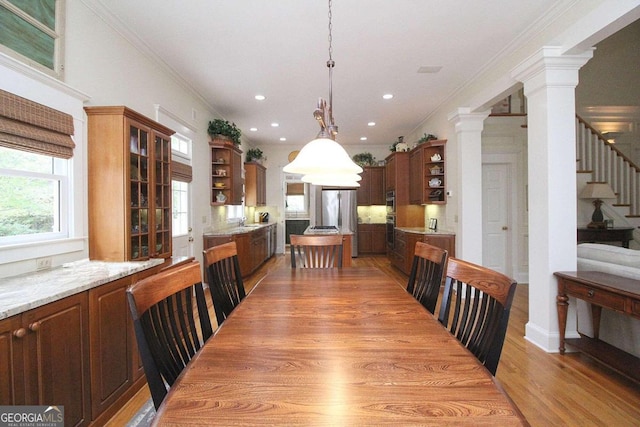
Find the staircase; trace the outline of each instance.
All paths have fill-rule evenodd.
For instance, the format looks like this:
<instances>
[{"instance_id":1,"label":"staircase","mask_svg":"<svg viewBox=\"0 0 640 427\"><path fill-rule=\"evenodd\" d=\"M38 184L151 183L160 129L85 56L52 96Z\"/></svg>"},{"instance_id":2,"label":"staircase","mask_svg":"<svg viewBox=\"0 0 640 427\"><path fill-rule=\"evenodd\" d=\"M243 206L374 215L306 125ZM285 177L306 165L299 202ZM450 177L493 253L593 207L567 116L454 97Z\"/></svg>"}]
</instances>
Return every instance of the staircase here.
<instances>
[{"instance_id":1,"label":"staircase","mask_svg":"<svg viewBox=\"0 0 640 427\"><path fill-rule=\"evenodd\" d=\"M609 216L614 217L616 226L628 225L636 227L640 226L640 168L636 165L613 145L609 143L603 135L588 124L580 116L576 115L576 138L577 172L589 176L588 181L607 182L618 196L611 206L607 203L603 204L603 211ZM640 240L640 233L636 230L633 235L636 240Z\"/></svg>"}]
</instances>

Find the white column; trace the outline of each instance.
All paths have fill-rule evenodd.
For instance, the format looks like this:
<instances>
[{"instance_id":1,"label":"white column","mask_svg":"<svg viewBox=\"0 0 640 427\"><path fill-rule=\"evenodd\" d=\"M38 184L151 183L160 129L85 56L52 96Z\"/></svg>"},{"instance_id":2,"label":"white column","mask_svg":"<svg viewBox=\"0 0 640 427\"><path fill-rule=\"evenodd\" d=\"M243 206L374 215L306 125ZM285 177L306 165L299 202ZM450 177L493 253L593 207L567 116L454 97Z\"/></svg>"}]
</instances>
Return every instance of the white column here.
<instances>
[{"instance_id":1,"label":"white column","mask_svg":"<svg viewBox=\"0 0 640 427\"><path fill-rule=\"evenodd\" d=\"M528 176L529 264L529 320L526 326L526 338L548 352L557 352L559 342L556 304L557 284L553 271L572 271L576 269L576 207L575 88L578 82L578 71L592 56L592 50L576 55L561 55L561 48L545 47L512 70L513 77L524 83L524 92L527 99L528 121ZM567 325L567 337L575 335L575 320Z\"/></svg>"},{"instance_id":2,"label":"white column","mask_svg":"<svg viewBox=\"0 0 640 427\"><path fill-rule=\"evenodd\" d=\"M459 200L458 207L458 231L456 235L456 256L476 264L482 264L482 153L481 136L484 120L489 116L489 111L472 113L469 108L459 108L448 116L448 120L455 124L456 138L456 149L458 194L453 196Z\"/></svg>"}]
</instances>

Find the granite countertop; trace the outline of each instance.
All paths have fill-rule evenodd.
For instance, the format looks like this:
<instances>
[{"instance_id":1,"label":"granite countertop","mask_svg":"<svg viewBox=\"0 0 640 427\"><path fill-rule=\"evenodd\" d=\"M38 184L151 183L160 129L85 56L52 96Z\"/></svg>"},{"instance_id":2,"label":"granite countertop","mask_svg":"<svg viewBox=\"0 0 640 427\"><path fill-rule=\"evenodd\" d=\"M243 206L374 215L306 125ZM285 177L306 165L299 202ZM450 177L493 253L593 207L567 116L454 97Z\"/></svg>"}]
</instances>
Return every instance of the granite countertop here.
<instances>
[{"instance_id":1,"label":"granite countertop","mask_svg":"<svg viewBox=\"0 0 640 427\"><path fill-rule=\"evenodd\" d=\"M222 236L249 233L255 230L266 227L276 224L275 222L271 222L267 223L255 223L247 224L243 226L236 226L217 230L213 230L207 231L202 234L205 236Z\"/></svg>"},{"instance_id":2,"label":"granite countertop","mask_svg":"<svg viewBox=\"0 0 640 427\"><path fill-rule=\"evenodd\" d=\"M0 320L81 292L164 263L165 259L151 259L146 261L130 262L115 262L93 261L86 259L66 264L53 269L0 279Z\"/></svg>"},{"instance_id":3,"label":"granite countertop","mask_svg":"<svg viewBox=\"0 0 640 427\"><path fill-rule=\"evenodd\" d=\"M405 232L419 234L427 234L450 235L454 235L455 233L450 231L442 230L437 230L435 231L427 228L421 227L395 227L399 230Z\"/></svg>"}]
</instances>

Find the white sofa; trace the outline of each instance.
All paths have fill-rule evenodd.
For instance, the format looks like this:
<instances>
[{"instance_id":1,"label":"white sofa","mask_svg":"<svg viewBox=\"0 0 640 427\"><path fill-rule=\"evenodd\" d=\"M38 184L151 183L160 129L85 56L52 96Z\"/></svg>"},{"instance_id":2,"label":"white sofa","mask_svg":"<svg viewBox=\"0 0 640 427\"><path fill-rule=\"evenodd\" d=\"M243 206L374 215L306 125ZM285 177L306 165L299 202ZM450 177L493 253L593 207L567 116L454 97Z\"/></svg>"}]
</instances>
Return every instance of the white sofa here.
<instances>
[{"instance_id":1,"label":"white sofa","mask_svg":"<svg viewBox=\"0 0 640 427\"><path fill-rule=\"evenodd\" d=\"M634 279L640 280L640 250L629 249L610 245L590 243L578 244L577 253L577 269L584 271L598 271ZM640 358L640 320L603 308L600 326L600 339ZM593 338L593 331L589 304L581 300L577 300L578 331Z\"/></svg>"}]
</instances>

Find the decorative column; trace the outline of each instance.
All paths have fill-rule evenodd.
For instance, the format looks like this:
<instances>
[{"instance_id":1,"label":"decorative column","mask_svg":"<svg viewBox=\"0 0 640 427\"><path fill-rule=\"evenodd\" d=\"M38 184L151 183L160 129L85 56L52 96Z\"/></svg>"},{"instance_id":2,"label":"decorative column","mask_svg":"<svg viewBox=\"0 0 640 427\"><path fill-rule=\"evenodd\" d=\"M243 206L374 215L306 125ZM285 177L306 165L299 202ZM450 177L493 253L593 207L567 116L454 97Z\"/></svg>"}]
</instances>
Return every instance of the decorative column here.
<instances>
[{"instance_id":1,"label":"decorative column","mask_svg":"<svg viewBox=\"0 0 640 427\"><path fill-rule=\"evenodd\" d=\"M557 282L553 275L555 271L572 271L576 269L576 238L577 216L576 179L575 88L578 82L578 71L592 56L591 50L575 55L562 55L560 47L544 47L511 71L514 78L524 83L524 92L527 99L528 125L528 168L529 288L529 321L526 326L526 339L550 352L558 352L559 338L556 300ZM575 309L569 312L570 321L567 326L567 337L575 336Z\"/></svg>"},{"instance_id":2,"label":"decorative column","mask_svg":"<svg viewBox=\"0 0 640 427\"><path fill-rule=\"evenodd\" d=\"M482 241L483 237L482 226L482 153L481 136L484 121L491 111L472 113L469 108L459 108L448 116L448 120L455 125L456 137L456 181L458 185L458 194L453 196L458 199L458 226L456 256L477 264L482 264Z\"/></svg>"}]
</instances>

